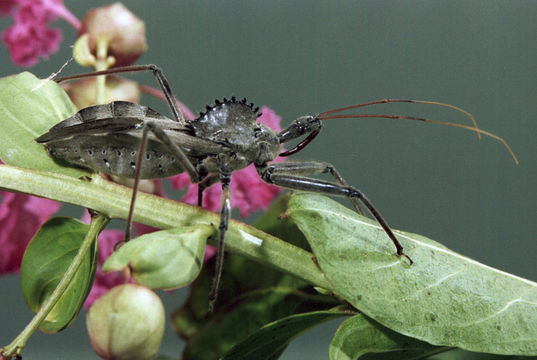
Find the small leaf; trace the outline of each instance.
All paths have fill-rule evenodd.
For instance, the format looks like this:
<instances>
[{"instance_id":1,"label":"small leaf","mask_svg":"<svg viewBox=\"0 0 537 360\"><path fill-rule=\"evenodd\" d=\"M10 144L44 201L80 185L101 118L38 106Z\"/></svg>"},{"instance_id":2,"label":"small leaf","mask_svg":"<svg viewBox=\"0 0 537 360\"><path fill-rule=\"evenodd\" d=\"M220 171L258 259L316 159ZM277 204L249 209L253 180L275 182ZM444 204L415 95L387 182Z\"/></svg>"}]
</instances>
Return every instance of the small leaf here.
<instances>
[{"instance_id":1,"label":"small leaf","mask_svg":"<svg viewBox=\"0 0 537 360\"><path fill-rule=\"evenodd\" d=\"M199 275L203 261L207 238L213 235L217 230L212 226L206 225L198 225L194 226L171 229L146 234L131 240L125 244L108 258L103 267L103 272L120 271L129 266L133 279L139 284L155 289L175 289L189 284Z\"/></svg>"},{"instance_id":2,"label":"small leaf","mask_svg":"<svg viewBox=\"0 0 537 360\"><path fill-rule=\"evenodd\" d=\"M429 344L397 333L385 327L361 314L357 314L343 322L338 329L330 345L329 354L331 360L350 360L358 359L366 354L382 353L391 352L390 358L403 360L408 359L424 359L433 354L447 349L438 347Z\"/></svg>"},{"instance_id":3,"label":"small leaf","mask_svg":"<svg viewBox=\"0 0 537 360\"><path fill-rule=\"evenodd\" d=\"M76 255L87 233L89 226L75 219L63 217L56 217L45 223L31 241L26 249L21 266L21 285L24 298L31 310L38 312L40 308L57 286ZM97 256L97 241L85 260L81 265L68 288L41 324L40 330L44 332L58 332L71 325L81 308L91 288L95 273Z\"/></svg>"},{"instance_id":4,"label":"small leaf","mask_svg":"<svg viewBox=\"0 0 537 360\"><path fill-rule=\"evenodd\" d=\"M0 128L0 158L7 164L20 167L58 172L67 175L78 177L89 175L89 172L80 168L70 167L65 167L65 163L61 165L50 157L43 146L35 142L36 138L46 132L55 124L73 115L77 111L63 89L52 80L40 80L27 71L17 75L0 78Z\"/></svg>"},{"instance_id":5,"label":"small leaf","mask_svg":"<svg viewBox=\"0 0 537 360\"><path fill-rule=\"evenodd\" d=\"M222 358L235 360L246 359L255 359L260 360L277 359L291 341L302 333L319 324L343 316L349 315L349 312L339 311L327 311L318 311L291 315L270 323L264 326L237 345Z\"/></svg>"},{"instance_id":6,"label":"small leaf","mask_svg":"<svg viewBox=\"0 0 537 360\"><path fill-rule=\"evenodd\" d=\"M325 197L299 192L290 198L288 214L305 234L317 258L319 265L336 291L359 310L389 328L402 334L426 341L431 344L463 348L471 351L504 354L537 355L537 283L497 270L456 253L431 240L419 235L397 231L396 235L403 245L405 251L414 261L413 266L395 254L395 247L377 223L354 212Z\"/></svg>"}]
</instances>

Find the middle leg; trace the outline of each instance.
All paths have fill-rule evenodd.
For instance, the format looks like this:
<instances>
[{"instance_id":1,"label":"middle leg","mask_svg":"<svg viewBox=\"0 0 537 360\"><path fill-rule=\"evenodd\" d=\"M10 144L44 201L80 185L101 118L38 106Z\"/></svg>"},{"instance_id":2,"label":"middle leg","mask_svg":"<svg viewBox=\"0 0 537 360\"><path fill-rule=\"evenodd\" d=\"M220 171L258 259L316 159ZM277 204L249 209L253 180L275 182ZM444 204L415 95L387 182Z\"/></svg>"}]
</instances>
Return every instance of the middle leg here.
<instances>
[{"instance_id":1,"label":"middle leg","mask_svg":"<svg viewBox=\"0 0 537 360\"><path fill-rule=\"evenodd\" d=\"M133 214L137 191L139 185L142 165L145 155L145 151L147 144L149 131L151 132L167 147L171 154L173 154L182 167L190 175L191 182L196 183L200 182L203 179L201 175L187 156L182 148L176 144L172 142L163 130L150 121L145 121L142 134L140 141L140 147L138 153L132 194L131 201L127 218L127 222L124 240L116 244L114 248L118 248L122 244L129 241L132 223Z\"/></svg>"},{"instance_id":2,"label":"middle leg","mask_svg":"<svg viewBox=\"0 0 537 360\"><path fill-rule=\"evenodd\" d=\"M229 185L230 185L231 176L226 174L220 174L220 181L222 185L221 211L219 229L219 236L216 259L216 268L211 289L209 295L209 312L213 311L216 300L223 267L224 253L224 241L228 226L231 209L231 197Z\"/></svg>"}]
</instances>

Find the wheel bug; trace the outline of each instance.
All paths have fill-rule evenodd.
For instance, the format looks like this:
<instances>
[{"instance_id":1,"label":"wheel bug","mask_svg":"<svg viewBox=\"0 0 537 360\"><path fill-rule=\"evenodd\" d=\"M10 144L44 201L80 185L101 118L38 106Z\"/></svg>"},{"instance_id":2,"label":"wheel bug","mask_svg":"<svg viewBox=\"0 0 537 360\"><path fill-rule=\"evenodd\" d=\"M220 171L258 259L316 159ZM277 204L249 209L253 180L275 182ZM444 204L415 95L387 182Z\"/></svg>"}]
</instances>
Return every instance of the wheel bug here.
<instances>
[{"instance_id":1,"label":"wheel bug","mask_svg":"<svg viewBox=\"0 0 537 360\"><path fill-rule=\"evenodd\" d=\"M368 199L357 189L348 185L335 168L330 164L317 161L291 161L279 163L269 163L278 156L290 156L304 149L320 132L324 120L343 118L360 118L365 117L413 120L459 127L492 137L502 142L516 160L515 156L503 139L478 128L471 114L452 105L430 101L414 100L386 99L355 105L297 118L286 128L278 133L256 121L260 114L253 104L236 98L217 100L194 120L185 120L176 102L168 82L160 69L154 65L142 65L122 67L61 78L58 82L94 76L139 71L152 71L165 97L173 115L172 120L149 108L134 103L119 101L104 105L98 105L82 109L78 113L54 126L46 133L35 140L46 147L51 156L101 172L135 179L124 241L129 241L134 204L140 179L165 177L187 171L193 183L198 183L198 206L202 204L203 190L220 181L222 188L222 204L220 218L216 271L209 297L211 310L215 303L223 266L224 242L231 210L230 191L229 186L232 173L253 163L263 181L285 188L317 192L348 197L357 212L362 213L360 204L364 205L395 245L397 255L404 257L412 264L411 258L403 252L403 248L385 220ZM474 127L453 123L409 116L376 114L370 115L362 114L340 115L344 111L377 104L398 102L435 105L450 108L466 114L474 121ZM282 144L299 139L303 139L290 150L281 152ZM331 175L335 181L326 181L307 177L325 173Z\"/></svg>"}]
</instances>

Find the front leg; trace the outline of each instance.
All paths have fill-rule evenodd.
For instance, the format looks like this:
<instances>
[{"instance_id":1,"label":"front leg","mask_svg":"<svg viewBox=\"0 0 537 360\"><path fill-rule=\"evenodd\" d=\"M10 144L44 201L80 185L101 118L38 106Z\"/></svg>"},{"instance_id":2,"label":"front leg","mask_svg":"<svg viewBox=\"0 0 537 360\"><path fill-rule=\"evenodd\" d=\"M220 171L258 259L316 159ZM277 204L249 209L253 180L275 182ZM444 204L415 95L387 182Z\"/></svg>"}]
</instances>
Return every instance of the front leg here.
<instances>
[{"instance_id":1,"label":"front leg","mask_svg":"<svg viewBox=\"0 0 537 360\"><path fill-rule=\"evenodd\" d=\"M310 143L319 133L322 127L322 123L317 116L308 115L300 117L295 120L285 129L278 134L278 139L282 144L300 137L300 136L307 135L300 143L290 150L281 153L280 156L288 156L297 153Z\"/></svg>"},{"instance_id":2,"label":"front leg","mask_svg":"<svg viewBox=\"0 0 537 360\"><path fill-rule=\"evenodd\" d=\"M309 191L347 197L351 200L356 199L362 202L383 229L394 244L398 255L406 257L412 265L410 257L403 252L403 248L390 228L387 223L378 211L362 192L355 188L342 184L337 184L330 182L306 177L305 175L313 175L321 173L323 169L333 168L333 165L312 161L307 162L279 163L256 167L258 172L265 182L286 188L298 190Z\"/></svg>"}]
</instances>

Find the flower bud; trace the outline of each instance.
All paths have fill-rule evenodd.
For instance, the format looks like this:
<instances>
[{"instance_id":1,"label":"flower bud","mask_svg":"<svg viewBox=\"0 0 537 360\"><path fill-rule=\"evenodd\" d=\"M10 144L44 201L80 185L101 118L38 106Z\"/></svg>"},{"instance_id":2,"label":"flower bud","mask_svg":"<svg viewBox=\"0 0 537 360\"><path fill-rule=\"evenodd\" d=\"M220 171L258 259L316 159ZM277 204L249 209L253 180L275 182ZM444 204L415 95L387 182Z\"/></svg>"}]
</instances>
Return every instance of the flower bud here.
<instances>
[{"instance_id":1,"label":"flower bud","mask_svg":"<svg viewBox=\"0 0 537 360\"><path fill-rule=\"evenodd\" d=\"M163 304L158 296L148 288L133 284L123 284L112 289L96 301L89 310L86 317L87 327L91 343L95 351L101 358L118 360L123 359L135 360L152 359L157 355L164 331L165 315Z\"/></svg>"},{"instance_id":2,"label":"flower bud","mask_svg":"<svg viewBox=\"0 0 537 360\"><path fill-rule=\"evenodd\" d=\"M147 45L145 33L145 26L144 22L131 13L122 3L115 3L111 5L95 8L89 11L83 19L79 36L86 33L89 35L89 41L91 52L96 53L97 38L106 39L108 46L108 54L116 58L115 66L120 66L129 65L135 62L147 49Z\"/></svg>"},{"instance_id":3,"label":"flower bud","mask_svg":"<svg viewBox=\"0 0 537 360\"><path fill-rule=\"evenodd\" d=\"M140 99L141 91L138 83L134 81L126 79L108 76L106 79L104 103L107 103L118 100L133 102L137 103ZM96 78L86 78L75 81L69 83L64 87L73 103L80 109L90 106L96 105Z\"/></svg>"}]
</instances>

